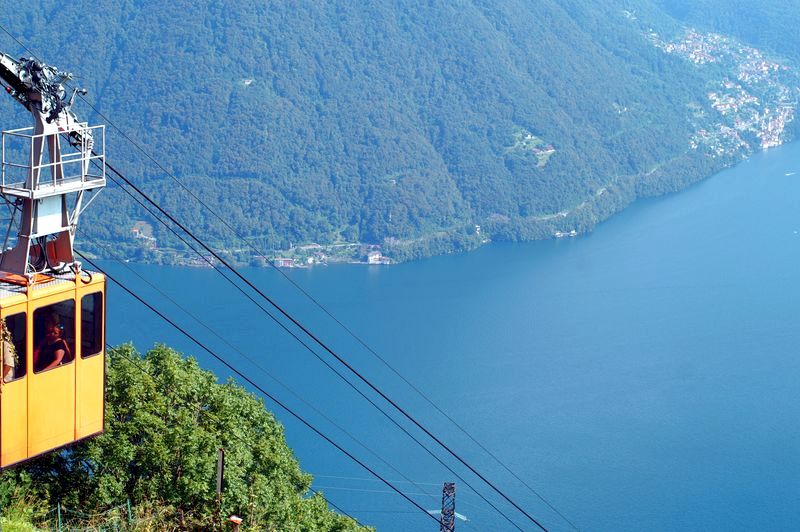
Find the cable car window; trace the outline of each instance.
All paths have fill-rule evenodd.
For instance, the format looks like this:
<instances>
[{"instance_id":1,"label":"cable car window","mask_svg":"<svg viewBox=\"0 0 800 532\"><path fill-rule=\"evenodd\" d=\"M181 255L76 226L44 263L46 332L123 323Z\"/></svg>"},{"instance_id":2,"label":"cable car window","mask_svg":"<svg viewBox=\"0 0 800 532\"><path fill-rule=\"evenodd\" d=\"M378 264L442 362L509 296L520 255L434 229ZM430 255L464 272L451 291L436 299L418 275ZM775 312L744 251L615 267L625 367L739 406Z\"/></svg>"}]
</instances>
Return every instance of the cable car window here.
<instances>
[{"instance_id":1,"label":"cable car window","mask_svg":"<svg viewBox=\"0 0 800 532\"><path fill-rule=\"evenodd\" d=\"M23 312L9 316L4 319L0 320L0 350L2 353L2 380L6 383L24 377L26 373L26 313Z\"/></svg>"},{"instance_id":2,"label":"cable car window","mask_svg":"<svg viewBox=\"0 0 800 532\"><path fill-rule=\"evenodd\" d=\"M81 357L84 358L90 357L101 353L103 348L103 294L99 292L82 297L81 303Z\"/></svg>"},{"instance_id":3,"label":"cable car window","mask_svg":"<svg viewBox=\"0 0 800 532\"><path fill-rule=\"evenodd\" d=\"M65 301L39 308L34 311L34 342L33 365L35 374L50 369L72 362L74 355L75 313L75 300Z\"/></svg>"}]
</instances>

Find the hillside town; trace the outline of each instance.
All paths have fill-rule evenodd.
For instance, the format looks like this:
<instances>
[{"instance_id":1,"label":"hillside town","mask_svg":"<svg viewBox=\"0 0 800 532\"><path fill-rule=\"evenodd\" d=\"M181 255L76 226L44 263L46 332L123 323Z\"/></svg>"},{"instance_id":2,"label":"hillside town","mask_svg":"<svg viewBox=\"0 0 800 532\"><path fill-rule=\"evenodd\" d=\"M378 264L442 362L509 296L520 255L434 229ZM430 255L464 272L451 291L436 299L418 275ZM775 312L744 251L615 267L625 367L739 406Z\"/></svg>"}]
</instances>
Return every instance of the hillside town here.
<instances>
[{"instance_id":1,"label":"hillside town","mask_svg":"<svg viewBox=\"0 0 800 532\"><path fill-rule=\"evenodd\" d=\"M786 126L794 119L799 94L800 78L796 69L769 58L760 50L745 45L731 38L715 33L702 33L689 28L679 39L671 41L664 40L652 29L646 33L647 40L666 53L679 56L701 67L713 64L716 69L727 73L706 92L707 101L699 103L693 110L696 130L689 140L689 147L694 150L704 150L712 157L737 155L778 146L786 140Z\"/></svg>"}]
</instances>

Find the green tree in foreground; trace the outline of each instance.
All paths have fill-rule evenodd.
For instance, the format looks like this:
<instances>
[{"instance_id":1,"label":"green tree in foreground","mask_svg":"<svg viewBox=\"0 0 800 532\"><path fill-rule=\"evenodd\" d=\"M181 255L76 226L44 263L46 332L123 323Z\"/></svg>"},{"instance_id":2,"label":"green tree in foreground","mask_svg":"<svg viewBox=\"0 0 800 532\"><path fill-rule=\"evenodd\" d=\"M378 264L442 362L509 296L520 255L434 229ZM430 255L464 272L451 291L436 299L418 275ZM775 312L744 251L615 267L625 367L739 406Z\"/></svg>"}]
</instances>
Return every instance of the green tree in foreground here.
<instances>
[{"instance_id":1,"label":"green tree in foreground","mask_svg":"<svg viewBox=\"0 0 800 532\"><path fill-rule=\"evenodd\" d=\"M159 529L208 529L215 525L217 510L215 479L217 448L226 449L225 485L221 516L235 514L244 518L245 528L264 530L361 530L355 521L331 512L321 495L305 498L313 477L303 472L284 439L283 428L259 399L234 382L218 383L215 376L166 346L157 346L142 357L129 345L110 350L107 377L106 433L63 452L53 453L0 475L0 503L5 510L22 498L36 502L32 520L60 502L63 506L96 515L129 499L138 516L157 516L149 524Z\"/></svg>"}]
</instances>

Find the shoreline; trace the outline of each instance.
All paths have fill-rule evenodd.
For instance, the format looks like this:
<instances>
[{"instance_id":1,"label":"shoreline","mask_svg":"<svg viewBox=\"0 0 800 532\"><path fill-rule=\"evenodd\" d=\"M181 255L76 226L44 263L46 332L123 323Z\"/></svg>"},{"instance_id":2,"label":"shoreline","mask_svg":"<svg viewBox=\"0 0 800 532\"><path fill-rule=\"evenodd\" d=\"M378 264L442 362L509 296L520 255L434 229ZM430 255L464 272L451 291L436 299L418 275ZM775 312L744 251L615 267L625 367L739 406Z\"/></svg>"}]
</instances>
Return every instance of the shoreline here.
<instances>
[{"instance_id":1,"label":"shoreline","mask_svg":"<svg viewBox=\"0 0 800 532\"><path fill-rule=\"evenodd\" d=\"M267 250L265 254L274 267L289 269L302 269L339 264L367 266L392 265L442 255L472 251L492 242L529 242L553 239L569 239L590 233L597 225L626 209L639 200L661 197L680 192L708 179L722 171L748 162L752 156L774 150L797 141L793 137L777 146L757 150L744 156L735 154L713 159L700 152L687 152L643 175L615 177L597 189L594 194L573 207L554 213L522 217L491 216L481 224L461 226L425 234L412 239L403 240L388 238L382 243L340 242L329 244L307 243L284 250ZM128 262L147 264L207 268L212 266L206 260L186 251L172 248L154 248L154 241L143 260L133 257ZM233 250L219 249L218 252L237 266L270 267L264 257L254 256L240 249ZM107 259L104 253L91 253L96 258Z\"/></svg>"}]
</instances>

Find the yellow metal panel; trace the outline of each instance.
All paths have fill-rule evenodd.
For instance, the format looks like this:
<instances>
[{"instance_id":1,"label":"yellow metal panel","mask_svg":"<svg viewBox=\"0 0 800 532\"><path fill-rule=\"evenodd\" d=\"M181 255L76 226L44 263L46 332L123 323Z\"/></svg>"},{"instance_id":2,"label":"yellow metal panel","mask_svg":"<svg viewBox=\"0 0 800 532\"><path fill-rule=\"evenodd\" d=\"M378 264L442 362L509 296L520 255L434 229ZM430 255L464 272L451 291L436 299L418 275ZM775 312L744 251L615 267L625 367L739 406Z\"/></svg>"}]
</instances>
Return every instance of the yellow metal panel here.
<instances>
[{"instance_id":1,"label":"yellow metal panel","mask_svg":"<svg viewBox=\"0 0 800 532\"><path fill-rule=\"evenodd\" d=\"M89 286L78 288L78 307L76 311L77 334L76 338L77 383L76 423L75 438L80 439L101 432L104 427L104 392L105 370L105 349L99 354L84 359L80 350L82 329L81 324L82 309L81 304L84 296L101 292L103 303L98 319L102 321L101 325L102 337L99 344L104 347L105 335L105 301L104 284L100 282L94 282Z\"/></svg>"},{"instance_id":2,"label":"yellow metal panel","mask_svg":"<svg viewBox=\"0 0 800 532\"><path fill-rule=\"evenodd\" d=\"M2 393L0 393L0 467L4 467L28 458L27 440L28 436L27 420L28 416L27 394L28 379L27 375L8 383L2 384ZM2 318L19 313L27 312L27 305L5 306L10 298L4 298L2 302ZM30 368L30 353L23 352L16 355L21 359L25 359L25 367Z\"/></svg>"},{"instance_id":3,"label":"yellow metal panel","mask_svg":"<svg viewBox=\"0 0 800 532\"><path fill-rule=\"evenodd\" d=\"M57 367L38 374L31 372L29 376L29 437L28 445L30 457L56 448L74 441L75 413L75 366L74 362L67 365Z\"/></svg>"},{"instance_id":4,"label":"yellow metal panel","mask_svg":"<svg viewBox=\"0 0 800 532\"><path fill-rule=\"evenodd\" d=\"M38 373L33 372L32 355L28 376L28 443L29 457L57 448L74 441L75 429L75 399L76 361ZM74 290L67 294L60 293L43 297L38 293L32 292L28 307L28 352L33 353L33 317L35 309L74 298Z\"/></svg>"},{"instance_id":5,"label":"yellow metal panel","mask_svg":"<svg viewBox=\"0 0 800 532\"><path fill-rule=\"evenodd\" d=\"M22 460L28 457L27 438L27 376L15 381L3 384L0 396L0 467L4 467Z\"/></svg>"},{"instance_id":6,"label":"yellow metal panel","mask_svg":"<svg viewBox=\"0 0 800 532\"><path fill-rule=\"evenodd\" d=\"M104 371L105 353L97 355L79 362L76 411L77 421L75 433L75 440L103 431L104 399Z\"/></svg>"}]
</instances>

